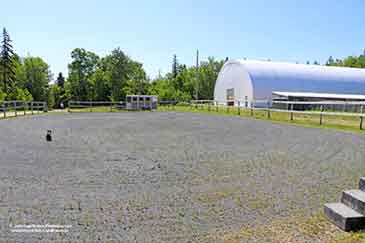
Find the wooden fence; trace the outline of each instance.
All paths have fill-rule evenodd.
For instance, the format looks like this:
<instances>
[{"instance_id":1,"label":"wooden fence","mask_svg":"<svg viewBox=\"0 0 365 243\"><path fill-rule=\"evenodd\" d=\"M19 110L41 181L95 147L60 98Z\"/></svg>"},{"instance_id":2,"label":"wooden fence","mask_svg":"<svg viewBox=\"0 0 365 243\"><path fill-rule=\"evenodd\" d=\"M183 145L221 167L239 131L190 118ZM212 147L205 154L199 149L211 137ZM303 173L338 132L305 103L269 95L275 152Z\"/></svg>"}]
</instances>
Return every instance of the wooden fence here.
<instances>
[{"instance_id":1,"label":"wooden fence","mask_svg":"<svg viewBox=\"0 0 365 243\"><path fill-rule=\"evenodd\" d=\"M26 101L15 100L13 101L0 101L0 111L1 117L5 118L7 117L14 116L25 115L28 113L32 114L42 112L46 112L48 108L46 102Z\"/></svg>"},{"instance_id":2,"label":"wooden fence","mask_svg":"<svg viewBox=\"0 0 365 243\"><path fill-rule=\"evenodd\" d=\"M319 118L318 122L322 126L325 116L359 117L359 128L362 130L364 126L365 109L364 111L365 102L325 101L308 102L306 101L286 101L264 100L257 100L231 101L235 106L228 106L226 101L208 100L193 100L188 102L168 101L160 102L160 105L174 108L174 106L188 106L191 108L202 109L206 109L209 111L216 111L225 109L227 113L236 110L238 116L241 114L243 108L249 111L250 115L254 117L255 111L261 111L265 112L268 119L270 119L273 112L284 113L288 113L290 116L290 120L294 120L295 114L301 114L318 116ZM309 109L295 109L296 104L304 107L303 105L312 107ZM352 110L356 110L359 112L352 112L346 111L346 107L352 107ZM276 105L285 105L286 108L276 108ZM336 110L332 108L336 106Z\"/></svg>"},{"instance_id":3,"label":"wooden fence","mask_svg":"<svg viewBox=\"0 0 365 243\"><path fill-rule=\"evenodd\" d=\"M228 113L236 110L237 115L241 115L242 109L247 110L252 117L257 110L265 113L268 119L271 119L272 113L289 113L289 120L294 120L296 114L312 115L318 118L319 125L323 125L325 116L357 117L359 120L359 127L362 131L364 127L364 110L365 102L354 102L332 101L318 101L314 102L300 101L287 101L265 100L237 100L229 102L235 106L229 106L226 101L208 100L193 100L189 101L160 101L158 106L164 106L173 109L176 107L181 106L189 107L191 109L205 109L208 111L216 111L224 109ZM126 109L126 102L122 101L117 102L103 101L70 101L67 105L70 113L73 109L93 112L93 108L103 107L102 111L113 111L113 109L121 110ZM299 105L303 109L298 109ZM347 107L353 107L350 109Z\"/></svg>"}]
</instances>

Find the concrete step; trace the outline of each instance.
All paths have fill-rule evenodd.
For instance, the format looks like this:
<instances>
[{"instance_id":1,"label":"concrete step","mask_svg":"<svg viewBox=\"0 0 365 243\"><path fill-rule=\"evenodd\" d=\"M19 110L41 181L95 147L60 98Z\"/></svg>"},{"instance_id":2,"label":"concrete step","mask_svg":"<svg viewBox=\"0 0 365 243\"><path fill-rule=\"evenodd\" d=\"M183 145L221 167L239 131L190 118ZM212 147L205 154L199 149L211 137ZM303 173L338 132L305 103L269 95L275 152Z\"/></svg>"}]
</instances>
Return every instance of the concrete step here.
<instances>
[{"instance_id":1,"label":"concrete step","mask_svg":"<svg viewBox=\"0 0 365 243\"><path fill-rule=\"evenodd\" d=\"M361 177L359 183L359 189L363 191L365 191L365 177Z\"/></svg>"},{"instance_id":2,"label":"concrete step","mask_svg":"<svg viewBox=\"0 0 365 243\"><path fill-rule=\"evenodd\" d=\"M336 225L340 228L345 231L351 231L360 230L365 228L365 216L359 213L347 206L342 203L329 203L324 205L324 212L327 219Z\"/></svg>"},{"instance_id":3,"label":"concrete step","mask_svg":"<svg viewBox=\"0 0 365 243\"><path fill-rule=\"evenodd\" d=\"M365 214L365 192L357 189L353 189L355 190L349 190L343 191L342 195L341 202L361 214Z\"/></svg>"}]
</instances>

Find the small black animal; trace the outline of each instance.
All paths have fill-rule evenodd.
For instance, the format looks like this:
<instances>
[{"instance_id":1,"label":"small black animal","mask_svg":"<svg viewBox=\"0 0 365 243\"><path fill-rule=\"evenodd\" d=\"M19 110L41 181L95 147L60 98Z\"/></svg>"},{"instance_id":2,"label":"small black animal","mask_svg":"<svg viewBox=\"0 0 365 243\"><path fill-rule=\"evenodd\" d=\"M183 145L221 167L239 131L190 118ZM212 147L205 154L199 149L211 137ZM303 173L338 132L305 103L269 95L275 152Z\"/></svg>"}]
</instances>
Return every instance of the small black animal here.
<instances>
[{"instance_id":1,"label":"small black animal","mask_svg":"<svg viewBox=\"0 0 365 243\"><path fill-rule=\"evenodd\" d=\"M49 143L50 142L52 141L52 131L51 130L47 130L46 139Z\"/></svg>"}]
</instances>

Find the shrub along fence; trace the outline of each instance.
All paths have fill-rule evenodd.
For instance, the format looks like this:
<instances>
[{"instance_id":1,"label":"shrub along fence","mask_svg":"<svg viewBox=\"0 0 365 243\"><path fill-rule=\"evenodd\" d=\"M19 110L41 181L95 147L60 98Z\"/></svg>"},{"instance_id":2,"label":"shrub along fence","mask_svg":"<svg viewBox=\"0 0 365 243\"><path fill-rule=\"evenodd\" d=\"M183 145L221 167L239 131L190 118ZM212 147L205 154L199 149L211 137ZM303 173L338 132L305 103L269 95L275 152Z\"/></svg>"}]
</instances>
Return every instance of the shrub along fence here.
<instances>
[{"instance_id":1,"label":"shrub along fence","mask_svg":"<svg viewBox=\"0 0 365 243\"><path fill-rule=\"evenodd\" d=\"M48 111L47 103L45 102L29 101L13 100L15 101L0 101L0 118L15 117L20 115L33 114L37 113L46 112Z\"/></svg>"}]
</instances>

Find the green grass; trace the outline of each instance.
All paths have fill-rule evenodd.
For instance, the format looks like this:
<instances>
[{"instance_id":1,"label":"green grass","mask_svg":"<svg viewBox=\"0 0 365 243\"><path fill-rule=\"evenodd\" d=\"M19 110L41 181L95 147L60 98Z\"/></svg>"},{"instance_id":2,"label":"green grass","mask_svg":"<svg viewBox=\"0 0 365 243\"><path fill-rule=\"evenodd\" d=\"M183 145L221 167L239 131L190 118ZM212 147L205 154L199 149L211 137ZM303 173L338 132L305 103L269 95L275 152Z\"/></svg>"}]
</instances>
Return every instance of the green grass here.
<instances>
[{"instance_id":1,"label":"green grass","mask_svg":"<svg viewBox=\"0 0 365 243\"><path fill-rule=\"evenodd\" d=\"M340 243L365 243L365 231L360 231L358 232L354 232L346 233L342 236L337 238L338 239L333 239L327 242Z\"/></svg>"},{"instance_id":2,"label":"green grass","mask_svg":"<svg viewBox=\"0 0 365 243\"><path fill-rule=\"evenodd\" d=\"M323 215L323 213L319 213L312 215L295 215L291 217L283 218L271 221L261 225L244 227L237 230L235 229L226 231L224 230L211 233L199 239L199 242L228 242L232 243L237 242L360 242L355 240L360 239L365 239L357 233L345 233L327 221ZM353 239L354 241L348 241Z\"/></svg>"},{"instance_id":3,"label":"green grass","mask_svg":"<svg viewBox=\"0 0 365 243\"><path fill-rule=\"evenodd\" d=\"M160 106L157 111L168 111L189 112L193 112L215 114L225 115L232 116L238 116L261 120L269 120L275 122L282 122L294 124L298 124L303 126L319 128L326 128L359 133L365 134L365 130L360 130L360 118L356 117L342 116L323 116L323 122L320 126L320 115L314 114L300 114L294 113L292 121L290 118L290 113L280 112L270 112L270 118L266 110L258 110L251 112L251 109L240 108L239 112L237 107L228 107L228 108L224 106L218 107L203 105L198 107L194 106Z\"/></svg>"},{"instance_id":4,"label":"green grass","mask_svg":"<svg viewBox=\"0 0 365 243\"><path fill-rule=\"evenodd\" d=\"M107 112L126 112L129 110L123 109L122 109L114 107L111 108L110 106L97 106L93 107L89 107L79 108L74 108L67 110L71 112L79 113L86 112L84 113L91 112L98 112L102 113Z\"/></svg>"},{"instance_id":5,"label":"green grass","mask_svg":"<svg viewBox=\"0 0 365 243\"><path fill-rule=\"evenodd\" d=\"M113 112L122 111L122 110L114 108L110 109L112 108L109 106L96 106L98 107L93 107L77 108L69 109L70 112L78 112L76 113L85 112Z\"/></svg>"}]
</instances>

